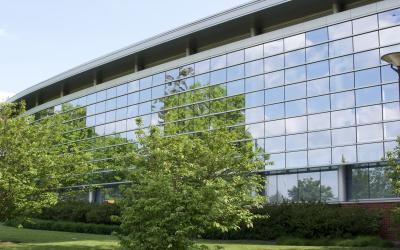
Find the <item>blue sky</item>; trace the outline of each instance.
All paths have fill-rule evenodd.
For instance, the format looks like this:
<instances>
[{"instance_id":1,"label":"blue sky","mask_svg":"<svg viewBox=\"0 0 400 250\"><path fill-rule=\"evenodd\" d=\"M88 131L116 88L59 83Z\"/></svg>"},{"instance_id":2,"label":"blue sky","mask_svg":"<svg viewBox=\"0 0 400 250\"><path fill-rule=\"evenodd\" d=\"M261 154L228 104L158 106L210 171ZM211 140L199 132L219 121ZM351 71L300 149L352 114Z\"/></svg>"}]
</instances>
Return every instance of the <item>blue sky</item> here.
<instances>
[{"instance_id":1,"label":"blue sky","mask_svg":"<svg viewBox=\"0 0 400 250\"><path fill-rule=\"evenodd\" d=\"M155 0L93 0L89 1L81 0L10 0L0 0L0 98L5 95L11 95L89 60L160 33L249 1L247 0Z\"/></svg>"}]
</instances>

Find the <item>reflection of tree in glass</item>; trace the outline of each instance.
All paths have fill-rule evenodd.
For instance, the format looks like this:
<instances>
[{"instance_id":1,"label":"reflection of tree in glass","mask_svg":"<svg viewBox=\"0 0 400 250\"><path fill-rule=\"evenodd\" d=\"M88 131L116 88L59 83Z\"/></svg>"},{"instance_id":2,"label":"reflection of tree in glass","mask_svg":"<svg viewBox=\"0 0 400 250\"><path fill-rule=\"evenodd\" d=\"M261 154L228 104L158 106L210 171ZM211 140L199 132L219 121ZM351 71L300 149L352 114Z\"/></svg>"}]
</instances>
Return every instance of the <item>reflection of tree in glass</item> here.
<instances>
[{"instance_id":1,"label":"reflection of tree in glass","mask_svg":"<svg viewBox=\"0 0 400 250\"><path fill-rule=\"evenodd\" d=\"M387 176L387 171L385 167L379 167L375 168L370 168L369 175L370 198L379 198L394 197L393 192L393 188L389 179Z\"/></svg>"},{"instance_id":2,"label":"reflection of tree in glass","mask_svg":"<svg viewBox=\"0 0 400 250\"><path fill-rule=\"evenodd\" d=\"M288 190L288 194L291 201L298 201L302 202L306 201L310 202L311 201L317 201L321 200L323 201L327 201L333 198L332 188L328 186L320 185L320 180L315 180L311 177L307 178L300 180L298 180L298 185L293 187L293 188Z\"/></svg>"},{"instance_id":3,"label":"reflection of tree in glass","mask_svg":"<svg viewBox=\"0 0 400 250\"><path fill-rule=\"evenodd\" d=\"M352 168L351 189L351 197L352 199L356 199L369 198L368 185L368 169L366 169L354 168L353 170Z\"/></svg>"}]
</instances>

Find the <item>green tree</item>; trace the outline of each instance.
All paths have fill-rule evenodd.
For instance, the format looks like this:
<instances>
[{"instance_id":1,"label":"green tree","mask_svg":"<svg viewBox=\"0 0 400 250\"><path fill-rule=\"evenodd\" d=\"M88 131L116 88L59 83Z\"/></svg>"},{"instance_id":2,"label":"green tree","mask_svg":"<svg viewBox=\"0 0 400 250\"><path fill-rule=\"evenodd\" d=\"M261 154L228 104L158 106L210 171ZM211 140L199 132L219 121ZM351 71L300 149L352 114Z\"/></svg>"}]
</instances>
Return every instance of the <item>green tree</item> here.
<instances>
[{"instance_id":1,"label":"green tree","mask_svg":"<svg viewBox=\"0 0 400 250\"><path fill-rule=\"evenodd\" d=\"M390 183L392 187L393 193L399 196L400 194L400 138L397 139L397 144L393 151L389 152L387 156L388 162L388 167L386 170L386 175L389 177ZM394 214L397 222L400 223L400 208L396 208L394 211Z\"/></svg>"},{"instance_id":2,"label":"green tree","mask_svg":"<svg viewBox=\"0 0 400 250\"><path fill-rule=\"evenodd\" d=\"M82 181L83 175L78 174L91 170L92 165L86 162L90 157L88 153L83 153L81 145L67 143L69 139L63 132L71 129L69 124L62 122L66 119L62 115L49 117L35 122L33 117L24 115L25 107L24 103L18 104L2 103L0 107L0 221L19 216L24 216L55 204L57 200L59 188L73 185Z\"/></svg>"},{"instance_id":3,"label":"green tree","mask_svg":"<svg viewBox=\"0 0 400 250\"><path fill-rule=\"evenodd\" d=\"M293 187L292 189L288 190L288 195L292 201L298 201L305 202L303 201L313 202L322 200L323 201L327 201L333 198L333 195L331 187L323 185L320 185L320 180L315 180L311 177L299 180L298 181L298 185Z\"/></svg>"}]
</instances>

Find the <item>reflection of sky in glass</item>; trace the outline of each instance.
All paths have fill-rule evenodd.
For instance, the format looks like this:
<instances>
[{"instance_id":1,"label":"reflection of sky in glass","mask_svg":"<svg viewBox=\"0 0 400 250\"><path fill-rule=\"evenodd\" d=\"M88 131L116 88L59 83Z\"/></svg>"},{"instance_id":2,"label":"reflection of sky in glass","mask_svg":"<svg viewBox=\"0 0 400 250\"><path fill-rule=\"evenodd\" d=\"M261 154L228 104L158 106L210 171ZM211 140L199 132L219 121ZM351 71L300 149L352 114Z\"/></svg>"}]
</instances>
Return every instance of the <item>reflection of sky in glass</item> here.
<instances>
[{"instance_id":1,"label":"reflection of sky in glass","mask_svg":"<svg viewBox=\"0 0 400 250\"><path fill-rule=\"evenodd\" d=\"M354 37L354 51L360 51L374 48L379 46L378 36L378 32L373 32L369 33L357 36Z\"/></svg>"},{"instance_id":2,"label":"reflection of sky in glass","mask_svg":"<svg viewBox=\"0 0 400 250\"><path fill-rule=\"evenodd\" d=\"M324 129L328 129L330 126L330 117L329 113L324 113L322 114L309 115L308 118L308 128L310 131L315 130Z\"/></svg>"},{"instance_id":3,"label":"reflection of sky in glass","mask_svg":"<svg viewBox=\"0 0 400 250\"><path fill-rule=\"evenodd\" d=\"M355 124L355 110L353 109L350 109L346 110L336 111L331 113L332 127L334 128L347 126L351 126Z\"/></svg>"},{"instance_id":4,"label":"reflection of sky in glass","mask_svg":"<svg viewBox=\"0 0 400 250\"><path fill-rule=\"evenodd\" d=\"M393 139L393 140L397 139L397 138L400 134L400 122L398 121L394 122L392 122L386 123L384 125L384 139L387 140Z\"/></svg>"},{"instance_id":5,"label":"reflection of sky in glass","mask_svg":"<svg viewBox=\"0 0 400 250\"><path fill-rule=\"evenodd\" d=\"M356 139L356 135L354 126L349 128L338 129L332 130L332 145L340 145L351 144L355 143Z\"/></svg>"},{"instance_id":6,"label":"reflection of sky in glass","mask_svg":"<svg viewBox=\"0 0 400 250\"><path fill-rule=\"evenodd\" d=\"M308 153L309 161L309 165L312 166L322 166L331 164L331 149L329 148L325 149L310 150Z\"/></svg>"},{"instance_id":7,"label":"reflection of sky in glass","mask_svg":"<svg viewBox=\"0 0 400 250\"><path fill-rule=\"evenodd\" d=\"M376 105L374 106L366 106L368 107L357 108L356 112L357 114L357 124L363 124L377 122L381 120L382 118L382 109L381 105Z\"/></svg>"},{"instance_id":8,"label":"reflection of sky in glass","mask_svg":"<svg viewBox=\"0 0 400 250\"><path fill-rule=\"evenodd\" d=\"M329 78L321 78L323 79L312 80L307 82L307 95L309 96L313 96L318 95L325 94L329 93Z\"/></svg>"},{"instance_id":9,"label":"reflection of sky in glass","mask_svg":"<svg viewBox=\"0 0 400 250\"><path fill-rule=\"evenodd\" d=\"M308 46L324 42L328 40L328 35L327 28L322 28L317 30L311 31L306 33L306 45Z\"/></svg>"},{"instance_id":10,"label":"reflection of sky in glass","mask_svg":"<svg viewBox=\"0 0 400 250\"><path fill-rule=\"evenodd\" d=\"M285 51L293 50L296 49L301 48L305 46L305 34L300 34L298 35L297 35L290 37L284 39L284 45Z\"/></svg>"},{"instance_id":11,"label":"reflection of sky in glass","mask_svg":"<svg viewBox=\"0 0 400 250\"><path fill-rule=\"evenodd\" d=\"M383 157L383 147L382 143L373 143L371 144L357 145L358 157L358 161L362 162L369 161L378 161L382 159Z\"/></svg>"},{"instance_id":12,"label":"reflection of sky in glass","mask_svg":"<svg viewBox=\"0 0 400 250\"><path fill-rule=\"evenodd\" d=\"M337 147L332 149L332 163L334 164L351 163L356 162L356 147L354 146L346 146L344 147Z\"/></svg>"},{"instance_id":13,"label":"reflection of sky in glass","mask_svg":"<svg viewBox=\"0 0 400 250\"><path fill-rule=\"evenodd\" d=\"M334 57L343 55L351 53L353 51L353 47L352 38L348 38L344 39L332 42L329 45L329 53L331 57Z\"/></svg>"},{"instance_id":14,"label":"reflection of sky in glass","mask_svg":"<svg viewBox=\"0 0 400 250\"><path fill-rule=\"evenodd\" d=\"M295 117L297 118L292 118L286 119L286 130L287 134L304 132L305 131L307 130L307 121L306 117Z\"/></svg>"},{"instance_id":15,"label":"reflection of sky in glass","mask_svg":"<svg viewBox=\"0 0 400 250\"><path fill-rule=\"evenodd\" d=\"M307 166L307 151L297 151L299 152L294 152L286 153L286 164L287 168L295 168Z\"/></svg>"},{"instance_id":16,"label":"reflection of sky in glass","mask_svg":"<svg viewBox=\"0 0 400 250\"><path fill-rule=\"evenodd\" d=\"M331 40L338 39L343 37L350 36L352 33L352 25L350 21L348 22L342 23L335 25L329 26L328 29L329 39Z\"/></svg>"},{"instance_id":17,"label":"reflection of sky in glass","mask_svg":"<svg viewBox=\"0 0 400 250\"><path fill-rule=\"evenodd\" d=\"M346 56L333 59L330 60L330 70L331 74L336 74L345 72L353 70L353 56L351 55L347 56Z\"/></svg>"},{"instance_id":18,"label":"reflection of sky in glass","mask_svg":"<svg viewBox=\"0 0 400 250\"><path fill-rule=\"evenodd\" d=\"M354 55L354 65L356 69L368 68L369 67L377 66L380 64L380 60L379 51L377 50L371 50L373 51L369 51L360 53Z\"/></svg>"},{"instance_id":19,"label":"reflection of sky in glass","mask_svg":"<svg viewBox=\"0 0 400 250\"><path fill-rule=\"evenodd\" d=\"M398 24L400 24L400 9L397 9L393 10L385 12L378 14L379 22L379 27L382 28Z\"/></svg>"},{"instance_id":20,"label":"reflection of sky in glass","mask_svg":"<svg viewBox=\"0 0 400 250\"><path fill-rule=\"evenodd\" d=\"M279 41L275 41L264 44L264 56L268 56L276 54L283 52L283 40L277 40Z\"/></svg>"},{"instance_id":21,"label":"reflection of sky in glass","mask_svg":"<svg viewBox=\"0 0 400 250\"><path fill-rule=\"evenodd\" d=\"M373 15L362 18L356 19L352 21L353 25L353 33L356 34L363 33L368 31L377 29L378 28L378 24L377 15Z\"/></svg>"}]
</instances>

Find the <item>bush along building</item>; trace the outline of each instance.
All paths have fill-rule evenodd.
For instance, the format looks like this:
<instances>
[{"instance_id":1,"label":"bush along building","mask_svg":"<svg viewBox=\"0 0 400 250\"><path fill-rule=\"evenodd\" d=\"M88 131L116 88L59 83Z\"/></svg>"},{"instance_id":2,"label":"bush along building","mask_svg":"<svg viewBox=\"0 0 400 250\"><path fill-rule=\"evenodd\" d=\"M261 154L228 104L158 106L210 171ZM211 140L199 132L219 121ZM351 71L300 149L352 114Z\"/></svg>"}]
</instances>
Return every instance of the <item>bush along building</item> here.
<instances>
[{"instance_id":1,"label":"bush along building","mask_svg":"<svg viewBox=\"0 0 400 250\"><path fill-rule=\"evenodd\" d=\"M209 130L222 123L233 129L243 130L243 140L253 140L255 146L270 154L273 165L267 165L261 173L266 179L265 192L271 203L314 201L379 208L394 207L400 199L393 192L385 173L385 154L395 147L400 128L399 78L390 65L380 59L384 54L400 51L400 2L396 0L256 0L164 33L98 58L49 79L19 93L9 100L13 102L26 101L28 114L36 116L36 120L66 112L72 130L65 133L76 133L71 143L84 143L98 169L92 174L91 183L76 183L75 189L96 184L97 189L88 193L83 189L79 196L91 202L112 203L119 199L119 187L126 184L122 175L118 173L114 156L133 149L135 144L136 118L141 117L145 128L152 125L161 127L166 134L172 133L169 128L178 126L180 130L173 133L193 134Z\"/></svg>"}]
</instances>

